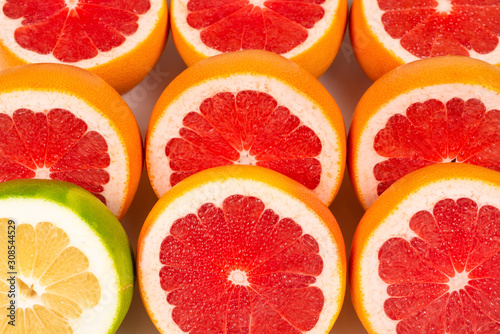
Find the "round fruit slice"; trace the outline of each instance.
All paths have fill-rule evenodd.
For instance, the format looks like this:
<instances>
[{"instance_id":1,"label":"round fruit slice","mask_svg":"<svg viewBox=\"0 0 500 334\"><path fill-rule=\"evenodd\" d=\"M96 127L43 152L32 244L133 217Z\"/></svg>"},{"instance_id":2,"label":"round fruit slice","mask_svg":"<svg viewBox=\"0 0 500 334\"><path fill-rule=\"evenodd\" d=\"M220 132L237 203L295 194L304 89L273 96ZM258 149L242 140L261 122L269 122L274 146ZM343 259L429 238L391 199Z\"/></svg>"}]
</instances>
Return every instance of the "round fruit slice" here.
<instances>
[{"instance_id":1,"label":"round fruit slice","mask_svg":"<svg viewBox=\"0 0 500 334\"><path fill-rule=\"evenodd\" d=\"M8 333L115 333L131 303L134 281L131 251L127 237L120 223L104 205L88 192L67 182L43 180L15 180L0 184L0 305L3 311L0 315L0 332Z\"/></svg>"},{"instance_id":2,"label":"round fruit slice","mask_svg":"<svg viewBox=\"0 0 500 334\"><path fill-rule=\"evenodd\" d=\"M167 23L168 13L166 1L162 0L0 0L0 69L30 63L46 63L50 62L72 64L86 69L99 75L121 93L128 91L145 78L161 55L167 38Z\"/></svg>"},{"instance_id":3,"label":"round fruit slice","mask_svg":"<svg viewBox=\"0 0 500 334\"><path fill-rule=\"evenodd\" d=\"M147 311L161 333L275 333L328 333L338 315L343 301L345 285L345 251L341 232L332 214L312 192L298 183L274 171L254 166L224 166L201 172L185 180L162 197L148 216L139 237L138 252L138 271L140 291Z\"/></svg>"},{"instance_id":4,"label":"round fruit slice","mask_svg":"<svg viewBox=\"0 0 500 334\"><path fill-rule=\"evenodd\" d=\"M208 57L222 53L252 49L265 50L277 53L296 62L317 77L321 76L331 64L337 53L344 35L347 16L347 0L337 0L259 1L249 0L173 0L171 4L172 32L175 44L180 54L188 66Z\"/></svg>"},{"instance_id":5,"label":"round fruit slice","mask_svg":"<svg viewBox=\"0 0 500 334\"><path fill-rule=\"evenodd\" d=\"M56 64L33 64L5 70L0 75L0 139L0 182L23 178L55 179L74 183L90 191L109 207L113 213L121 219L127 210L136 192L142 168L142 146L140 134L135 118L126 104L116 91L97 76L76 67Z\"/></svg>"},{"instance_id":6,"label":"round fruit slice","mask_svg":"<svg viewBox=\"0 0 500 334\"><path fill-rule=\"evenodd\" d=\"M342 181L345 157L345 131L342 116L335 102L323 86L311 75L289 60L269 52L253 50L221 55L201 62L183 72L166 89L157 103L151 117L147 135L146 150L146 160L150 181L159 198L171 187L190 175L205 169L222 165L241 164L257 165L275 170L296 180L315 192L324 203L331 203Z\"/></svg>"},{"instance_id":7,"label":"round fruit slice","mask_svg":"<svg viewBox=\"0 0 500 334\"><path fill-rule=\"evenodd\" d=\"M446 162L453 162L478 165L500 171L500 110L500 69L484 62L464 57L453 57L449 56L424 60L403 66L391 72L372 85L359 102L354 114L349 137L349 170L354 187L361 204L366 208L397 179L415 170L431 164Z\"/></svg>"},{"instance_id":8,"label":"round fruit slice","mask_svg":"<svg viewBox=\"0 0 500 334\"><path fill-rule=\"evenodd\" d=\"M387 190L367 211L358 226L353 240L351 258L351 290L353 303L360 319L369 333L389 334L424 333L500 333L500 296L498 292L500 288L500 173L476 166L447 163L426 167L404 177Z\"/></svg>"},{"instance_id":9,"label":"round fruit slice","mask_svg":"<svg viewBox=\"0 0 500 334\"><path fill-rule=\"evenodd\" d=\"M439 56L452 55L469 56L500 66L500 2L495 0L488 1L480 0L424 0L404 1L382 0L355 0L352 5L350 26L351 40L355 54L361 66L370 79L375 80L397 66L419 59Z\"/></svg>"}]
</instances>

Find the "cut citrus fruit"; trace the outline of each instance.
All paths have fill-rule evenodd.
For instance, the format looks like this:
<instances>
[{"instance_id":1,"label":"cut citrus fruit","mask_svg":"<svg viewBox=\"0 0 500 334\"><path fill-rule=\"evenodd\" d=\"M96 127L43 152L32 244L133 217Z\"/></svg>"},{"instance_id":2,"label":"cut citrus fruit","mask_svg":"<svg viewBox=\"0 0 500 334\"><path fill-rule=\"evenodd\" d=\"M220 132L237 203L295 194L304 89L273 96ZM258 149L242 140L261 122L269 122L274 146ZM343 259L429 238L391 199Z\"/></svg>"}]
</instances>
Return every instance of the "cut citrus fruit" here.
<instances>
[{"instance_id":1,"label":"cut citrus fruit","mask_svg":"<svg viewBox=\"0 0 500 334\"><path fill-rule=\"evenodd\" d=\"M351 293L354 306L362 322L369 333L389 334L424 333L500 333L500 320L499 314L500 297L498 293L500 278L499 264L500 256L500 173L478 166L447 163L426 167L404 177L387 190L367 211L358 226L353 240L351 256Z\"/></svg>"},{"instance_id":2,"label":"cut citrus fruit","mask_svg":"<svg viewBox=\"0 0 500 334\"><path fill-rule=\"evenodd\" d=\"M480 0L424 0L404 1L382 0L356 0L352 3L350 26L351 40L355 54L361 66L370 79L375 80L397 66L419 59L439 56L452 55L469 56L500 66L500 2L495 0L488 1Z\"/></svg>"},{"instance_id":3,"label":"cut citrus fruit","mask_svg":"<svg viewBox=\"0 0 500 334\"><path fill-rule=\"evenodd\" d=\"M132 298L134 278L130 245L121 224L103 204L88 192L70 183L50 180L15 180L0 184L0 265L2 273L0 280L0 303L3 310L0 315L0 332L5 333L115 333L128 309Z\"/></svg>"},{"instance_id":4,"label":"cut citrus fruit","mask_svg":"<svg viewBox=\"0 0 500 334\"><path fill-rule=\"evenodd\" d=\"M74 183L90 191L109 207L119 218L123 217L135 194L141 174L142 164L142 146L140 134L134 115L116 91L97 76L84 70L72 66L55 64L32 64L5 70L0 75L0 104L3 108L0 112L0 182L23 178L50 178Z\"/></svg>"},{"instance_id":5,"label":"cut citrus fruit","mask_svg":"<svg viewBox=\"0 0 500 334\"><path fill-rule=\"evenodd\" d=\"M500 171L500 154L498 150L500 127L500 69L487 63L470 58L449 56L417 61L400 67L378 80L363 96L355 110L349 136L349 157L348 166L355 191L362 205L366 208L395 181L404 175L427 165L451 161L459 163L479 165Z\"/></svg>"},{"instance_id":6,"label":"cut citrus fruit","mask_svg":"<svg viewBox=\"0 0 500 334\"><path fill-rule=\"evenodd\" d=\"M166 42L168 14L166 1L161 0L6 0L0 0L0 69L30 63L46 63L50 62L72 64L86 69L99 75L121 93L128 91L145 78L159 58Z\"/></svg>"},{"instance_id":7,"label":"cut citrus fruit","mask_svg":"<svg viewBox=\"0 0 500 334\"><path fill-rule=\"evenodd\" d=\"M254 166L224 166L206 170L190 177L169 191L155 206L147 218L139 237L137 266L140 289L144 304L153 322L161 333L275 333L328 333L338 315L343 301L345 285L345 251L341 232L331 212L311 191L298 183L274 171Z\"/></svg>"},{"instance_id":8,"label":"cut citrus fruit","mask_svg":"<svg viewBox=\"0 0 500 334\"><path fill-rule=\"evenodd\" d=\"M265 50L277 53L296 62L317 77L321 76L331 64L340 47L344 35L347 16L347 0L300 0L296 1L228 0L172 0L171 6L172 32L175 44L181 56L188 66L208 57L222 53L252 49Z\"/></svg>"},{"instance_id":9,"label":"cut citrus fruit","mask_svg":"<svg viewBox=\"0 0 500 334\"><path fill-rule=\"evenodd\" d=\"M252 164L272 169L293 178L316 192L322 201L329 204L336 194L342 179L345 157L345 131L342 116L333 98L316 79L291 61L270 52L253 50L220 55L203 61L188 69L172 81L159 99L151 116L146 142L146 161L149 177L156 194L160 197L171 187L190 175L207 168L233 164Z\"/></svg>"}]
</instances>

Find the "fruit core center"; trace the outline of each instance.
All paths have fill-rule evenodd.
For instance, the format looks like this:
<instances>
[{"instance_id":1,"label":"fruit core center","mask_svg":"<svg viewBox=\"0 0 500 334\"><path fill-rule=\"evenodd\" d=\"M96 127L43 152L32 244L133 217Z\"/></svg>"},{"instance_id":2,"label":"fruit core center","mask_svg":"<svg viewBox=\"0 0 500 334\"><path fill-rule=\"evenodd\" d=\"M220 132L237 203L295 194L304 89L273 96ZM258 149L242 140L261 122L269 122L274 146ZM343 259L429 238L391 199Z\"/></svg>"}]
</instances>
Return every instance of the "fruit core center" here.
<instances>
[{"instance_id":1,"label":"fruit core center","mask_svg":"<svg viewBox=\"0 0 500 334\"><path fill-rule=\"evenodd\" d=\"M451 291L457 291L464 288L467 284L469 280L468 275L469 274L465 271L461 273L456 273L454 277L450 277L449 280L448 284L450 288Z\"/></svg>"},{"instance_id":2,"label":"fruit core center","mask_svg":"<svg viewBox=\"0 0 500 334\"><path fill-rule=\"evenodd\" d=\"M252 4L256 6L258 6L262 8L264 7L264 2L268 0L250 0L250 4Z\"/></svg>"},{"instance_id":3,"label":"fruit core center","mask_svg":"<svg viewBox=\"0 0 500 334\"><path fill-rule=\"evenodd\" d=\"M229 278L229 279L233 284L238 285L242 285L246 286L249 285L247 278L247 276L245 272L240 270L234 270L230 273Z\"/></svg>"},{"instance_id":4,"label":"fruit core center","mask_svg":"<svg viewBox=\"0 0 500 334\"><path fill-rule=\"evenodd\" d=\"M19 278L17 278L17 283L20 291L19 292L20 297L21 301L27 301L31 299L37 298L37 294L34 288L33 284L29 285L25 283Z\"/></svg>"},{"instance_id":5,"label":"fruit core center","mask_svg":"<svg viewBox=\"0 0 500 334\"><path fill-rule=\"evenodd\" d=\"M244 150L240 152L240 156L236 163L238 164L249 165L255 165L256 163L256 161L255 157L250 154L249 151Z\"/></svg>"},{"instance_id":6,"label":"fruit core center","mask_svg":"<svg viewBox=\"0 0 500 334\"><path fill-rule=\"evenodd\" d=\"M70 9L72 9L76 7L78 3L78 0L66 0L67 7Z\"/></svg>"},{"instance_id":7,"label":"fruit core center","mask_svg":"<svg viewBox=\"0 0 500 334\"><path fill-rule=\"evenodd\" d=\"M450 13L452 9L452 5L451 0L437 0L438 4L437 8L436 8L438 12L445 13Z\"/></svg>"},{"instance_id":8,"label":"fruit core center","mask_svg":"<svg viewBox=\"0 0 500 334\"><path fill-rule=\"evenodd\" d=\"M48 179L50 175L50 169L46 167L42 167L35 170L36 176L36 178L41 179Z\"/></svg>"}]
</instances>

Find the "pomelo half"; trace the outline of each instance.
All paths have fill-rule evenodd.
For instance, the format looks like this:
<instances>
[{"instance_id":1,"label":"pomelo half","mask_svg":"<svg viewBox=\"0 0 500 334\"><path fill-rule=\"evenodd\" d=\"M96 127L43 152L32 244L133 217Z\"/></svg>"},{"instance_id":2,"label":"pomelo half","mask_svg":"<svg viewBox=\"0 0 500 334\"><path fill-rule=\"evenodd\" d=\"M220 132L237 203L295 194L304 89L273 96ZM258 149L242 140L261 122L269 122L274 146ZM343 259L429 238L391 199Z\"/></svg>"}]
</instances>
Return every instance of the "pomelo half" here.
<instances>
[{"instance_id":1,"label":"pomelo half","mask_svg":"<svg viewBox=\"0 0 500 334\"><path fill-rule=\"evenodd\" d=\"M500 3L494 0L490 1L478 0L420 0L404 1L382 0L354 0L351 8L350 33L354 52L362 68L370 79L375 80L392 69L402 64L424 58L449 55L469 56L500 66Z\"/></svg>"},{"instance_id":2,"label":"pomelo half","mask_svg":"<svg viewBox=\"0 0 500 334\"><path fill-rule=\"evenodd\" d=\"M432 164L451 162L477 165L500 171L499 135L500 131L500 69L487 63L467 57L448 56L428 59L404 65L392 71L373 84L364 95L356 107L349 135L349 157L348 166L355 191L362 205L366 208L397 179L419 168Z\"/></svg>"},{"instance_id":3,"label":"pomelo half","mask_svg":"<svg viewBox=\"0 0 500 334\"><path fill-rule=\"evenodd\" d=\"M441 333L496 333L500 331L499 307L500 303L499 239L500 219L500 173L478 166L449 163L425 167L402 178L377 199L367 211L358 226L352 243L350 274L352 300L357 313L368 332L372 334Z\"/></svg>"},{"instance_id":4,"label":"pomelo half","mask_svg":"<svg viewBox=\"0 0 500 334\"><path fill-rule=\"evenodd\" d=\"M342 115L331 95L314 77L294 63L278 55L264 51L250 50L216 56L198 63L182 73L168 86L159 99L151 116L146 139L146 163L151 184L159 197L174 185L190 175L205 169L222 165L241 164L257 165L275 170L296 180L315 192L324 203L331 203L339 188L344 171L345 151L345 130Z\"/></svg>"},{"instance_id":5,"label":"pomelo half","mask_svg":"<svg viewBox=\"0 0 500 334\"><path fill-rule=\"evenodd\" d=\"M87 191L70 183L51 180L16 180L0 183L0 264L2 273L0 280L0 303L3 310L0 316L0 332L8 333L115 333L128 309L132 298L134 279L131 249L125 232L116 217L97 199Z\"/></svg>"},{"instance_id":6,"label":"pomelo half","mask_svg":"<svg viewBox=\"0 0 500 334\"><path fill-rule=\"evenodd\" d=\"M188 66L208 57L223 53L251 49L265 50L277 53L296 62L317 77L321 76L331 64L339 49L344 35L347 16L347 0L304 0L294 1L230 0L173 0L171 4L172 33L177 49Z\"/></svg>"},{"instance_id":7,"label":"pomelo half","mask_svg":"<svg viewBox=\"0 0 500 334\"><path fill-rule=\"evenodd\" d=\"M48 62L70 64L84 68L99 75L121 93L125 93L139 83L150 72L162 53L168 33L168 13L166 0L0 0L0 69L30 63L44 63Z\"/></svg>"},{"instance_id":8,"label":"pomelo half","mask_svg":"<svg viewBox=\"0 0 500 334\"><path fill-rule=\"evenodd\" d=\"M114 89L96 75L73 66L56 64L32 64L8 69L0 73L0 169L0 182L23 178L55 179L74 183L90 191L109 207L114 214L121 219L126 212L136 192L142 169L142 144L140 134L134 115L120 96Z\"/></svg>"},{"instance_id":9,"label":"pomelo half","mask_svg":"<svg viewBox=\"0 0 500 334\"><path fill-rule=\"evenodd\" d=\"M206 170L188 178L171 189L155 206L146 220L139 237L137 265L140 289L144 304L153 322L161 333L276 333L328 333L339 313L343 300L345 284L345 263L344 244L340 230L331 212L311 191L298 183L276 172L256 166L225 166Z\"/></svg>"}]
</instances>

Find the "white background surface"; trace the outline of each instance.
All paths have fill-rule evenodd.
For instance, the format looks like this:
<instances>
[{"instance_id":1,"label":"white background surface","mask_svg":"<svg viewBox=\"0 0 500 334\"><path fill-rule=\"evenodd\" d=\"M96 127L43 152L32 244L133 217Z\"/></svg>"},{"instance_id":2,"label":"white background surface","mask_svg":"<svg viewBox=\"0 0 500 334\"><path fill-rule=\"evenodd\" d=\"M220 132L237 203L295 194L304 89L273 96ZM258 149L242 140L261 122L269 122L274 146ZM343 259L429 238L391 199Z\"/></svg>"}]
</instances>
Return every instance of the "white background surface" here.
<instances>
[{"instance_id":1,"label":"white background surface","mask_svg":"<svg viewBox=\"0 0 500 334\"><path fill-rule=\"evenodd\" d=\"M347 32L342 45L334 63L320 79L322 83L332 95L341 109L347 130L348 130L356 104L371 83L360 68L353 54ZM170 34L167 46L156 67L144 81L124 96L136 117L144 139L150 116L156 102L162 92L171 81L186 68L175 47ZM346 245L346 250L349 256L351 241L356 227L364 212L356 199L346 171L343 183L337 196L330 208L340 225ZM157 199L149 183L144 169L138 191L129 211L122 222L128 235L135 254L139 234L144 221ZM136 286L132 303L128 313L117 333L122 334L152 334L158 332L150 320L144 308ZM341 334L363 334L367 333L356 316L350 300L348 286L343 307L339 317L330 333Z\"/></svg>"}]
</instances>

